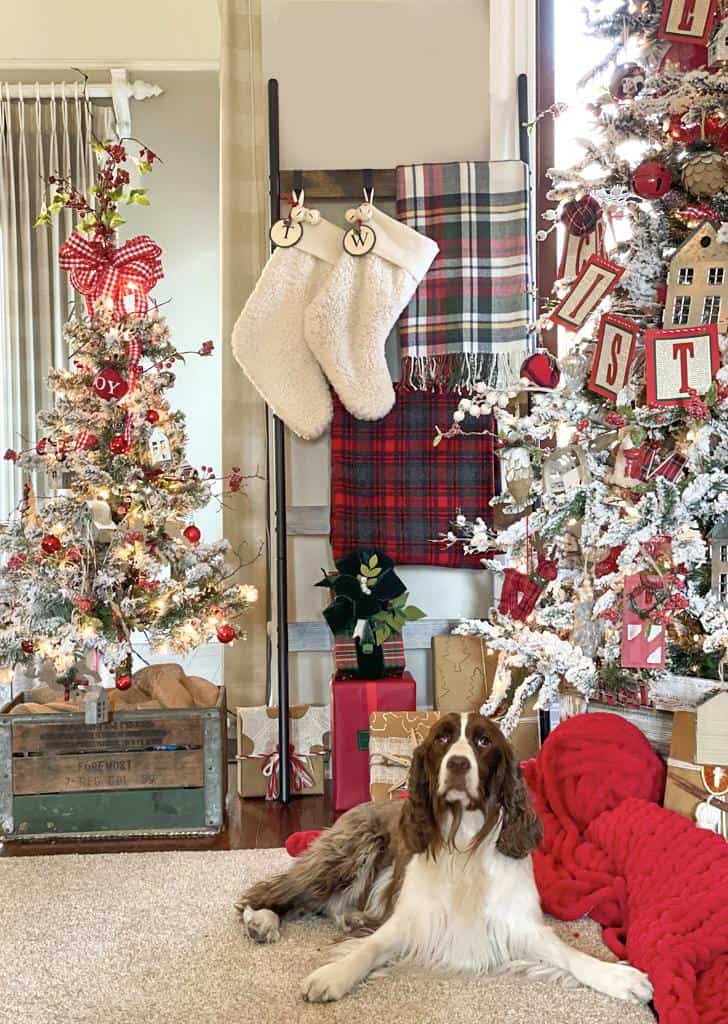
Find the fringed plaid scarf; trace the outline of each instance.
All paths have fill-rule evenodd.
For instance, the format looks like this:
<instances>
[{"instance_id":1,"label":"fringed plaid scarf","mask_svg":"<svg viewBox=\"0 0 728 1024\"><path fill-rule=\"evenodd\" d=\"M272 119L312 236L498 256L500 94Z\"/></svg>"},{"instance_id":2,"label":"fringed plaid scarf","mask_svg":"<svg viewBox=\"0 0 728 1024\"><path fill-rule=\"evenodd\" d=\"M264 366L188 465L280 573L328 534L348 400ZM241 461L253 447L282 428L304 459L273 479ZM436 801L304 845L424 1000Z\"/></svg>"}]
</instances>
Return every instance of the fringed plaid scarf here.
<instances>
[{"instance_id":1,"label":"fringed plaid scarf","mask_svg":"<svg viewBox=\"0 0 728 1024\"><path fill-rule=\"evenodd\" d=\"M397 170L397 213L400 220L434 240L441 250L399 322L403 361L402 383L416 390L459 390L481 380L498 386L518 379L520 367L528 346L528 284L527 166L519 161L496 162L469 162L400 166Z\"/></svg>"}]
</instances>

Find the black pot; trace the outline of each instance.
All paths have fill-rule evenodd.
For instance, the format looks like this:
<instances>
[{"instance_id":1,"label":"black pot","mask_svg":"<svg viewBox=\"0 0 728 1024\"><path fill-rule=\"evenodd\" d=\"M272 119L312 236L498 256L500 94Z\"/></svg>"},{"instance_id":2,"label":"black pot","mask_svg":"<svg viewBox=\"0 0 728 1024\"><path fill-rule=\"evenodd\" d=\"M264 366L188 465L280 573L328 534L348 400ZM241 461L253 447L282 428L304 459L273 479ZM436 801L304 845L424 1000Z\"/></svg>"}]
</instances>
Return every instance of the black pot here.
<instances>
[{"instance_id":1,"label":"black pot","mask_svg":"<svg viewBox=\"0 0 728 1024\"><path fill-rule=\"evenodd\" d=\"M369 652L365 651L362 647L361 641L356 637L357 676L358 679L380 679L384 677L385 673L384 651L381 645L374 645Z\"/></svg>"}]
</instances>

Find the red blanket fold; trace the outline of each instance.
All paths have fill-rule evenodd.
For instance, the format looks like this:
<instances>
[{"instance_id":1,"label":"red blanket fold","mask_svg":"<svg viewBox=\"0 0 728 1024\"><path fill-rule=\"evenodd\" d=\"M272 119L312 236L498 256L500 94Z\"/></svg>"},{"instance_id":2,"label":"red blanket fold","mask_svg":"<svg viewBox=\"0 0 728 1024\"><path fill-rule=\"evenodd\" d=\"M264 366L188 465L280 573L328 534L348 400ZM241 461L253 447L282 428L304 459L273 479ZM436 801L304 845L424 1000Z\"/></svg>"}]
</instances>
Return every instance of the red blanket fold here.
<instances>
[{"instance_id":1,"label":"red blanket fold","mask_svg":"<svg viewBox=\"0 0 728 1024\"><path fill-rule=\"evenodd\" d=\"M546 741L537 759L524 765L524 772L545 829L544 843L534 857L534 868L544 910L566 921L587 914L604 926L604 941L619 956L648 973L655 989L654 1002L661 1024L728 1024L728 845L720 837L697 829L692 822L658 806L664 783L664 766L638 730L617 716L594 713L565 721Z\"/></svg>"}]
</instances>

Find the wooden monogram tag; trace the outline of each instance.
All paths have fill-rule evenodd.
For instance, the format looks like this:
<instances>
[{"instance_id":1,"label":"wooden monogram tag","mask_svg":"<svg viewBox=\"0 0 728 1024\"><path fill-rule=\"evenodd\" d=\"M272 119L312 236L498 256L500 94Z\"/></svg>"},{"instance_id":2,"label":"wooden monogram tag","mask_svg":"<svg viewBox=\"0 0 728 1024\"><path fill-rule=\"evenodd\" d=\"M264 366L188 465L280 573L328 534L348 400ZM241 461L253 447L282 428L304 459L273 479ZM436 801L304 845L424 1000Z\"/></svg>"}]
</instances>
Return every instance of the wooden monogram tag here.
<instances>
[{"instance_id":1,"label":"wooden monogram tag","mask_svg":"<svg viewBox=\"0 0 728 1024\"><path fill-rule=\"evenodd\" d=\"M343 238L343 245L345 250L348 254L356 257L365 255L372 251L376 243L376 235L373 228L365 223L346 231Z\"/></svg>"},{"instance_id":2,"label":"wooden monogram tag","mask_svg":"<svg viewBox=\"0 0 728 1024\"><path fill-rule=\"evenodd\" d=\"M301 239L303 234L303 228L302 224L289 218L276 221L270 229L269 236L274 245L281 248L287 248L295 246Z\"/></svg>"}]
</instances>

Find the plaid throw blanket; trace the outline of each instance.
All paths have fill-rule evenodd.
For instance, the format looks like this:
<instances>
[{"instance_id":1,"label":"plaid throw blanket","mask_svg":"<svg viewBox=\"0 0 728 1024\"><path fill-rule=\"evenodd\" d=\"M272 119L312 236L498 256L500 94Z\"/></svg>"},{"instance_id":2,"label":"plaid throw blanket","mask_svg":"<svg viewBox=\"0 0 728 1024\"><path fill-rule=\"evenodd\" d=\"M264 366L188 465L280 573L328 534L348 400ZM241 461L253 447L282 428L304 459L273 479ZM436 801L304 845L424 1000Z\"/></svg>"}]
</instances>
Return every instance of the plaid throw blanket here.
<instances>
[{"instance_id":1,"label":"plaid throw blanket","mask_svg":"<svg viewBox=\"0 0 728 1024\"><path fill-rule=\"evenodd\" d=\"M412 388L458 390L480 379L497 386L518 379L520 366L528 346L528 295L527 167L518 161L410 165L397 167L397 215L400 220L434 240L440 246L438 255L399 322L403 362L402 380Z\"/></svg>"},{"instance_id":2,"label":"plaid throw blanket","mask_svg":"<svg viewBox=\"0 0 728 1024\"><path fill-rule=\"evenodd\" d=\"M397 401L393 410L378 422L355 420L336 398L331 434L331 542L335 559L347 555L352 549L371 546L381 548L398 563L452 567L480 568L479 556L464 556L461 543L447 547L437 539L447 533L459 510L469 517L481 516L490 522L489 500L495 493L495 454L492 437L462 437L433 447L434 426L449 427L452 418L453 398L450 394L413 391L396 386ZM468 418L460 426L465 430L482 430L493 426L484 418L476 420Z\"/></svg>"}]
</instances>

